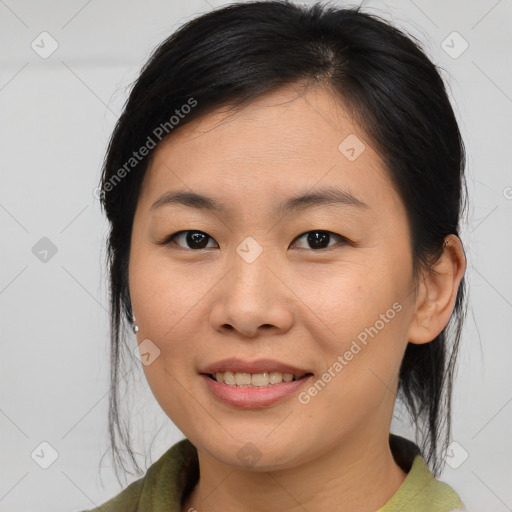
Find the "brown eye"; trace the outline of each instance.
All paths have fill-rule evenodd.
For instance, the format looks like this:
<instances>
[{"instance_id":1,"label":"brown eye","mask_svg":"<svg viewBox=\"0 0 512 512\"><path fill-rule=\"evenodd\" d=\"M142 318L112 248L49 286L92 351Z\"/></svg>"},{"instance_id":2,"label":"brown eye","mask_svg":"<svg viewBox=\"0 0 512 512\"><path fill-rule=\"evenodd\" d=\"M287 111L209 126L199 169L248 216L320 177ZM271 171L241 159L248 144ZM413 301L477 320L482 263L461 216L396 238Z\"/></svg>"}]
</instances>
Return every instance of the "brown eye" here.
<instances>
[{"instance_id":1,"label":"brown eye","mask_svg":"<svg viewBox=\"0 0 512 512\"><path fill-rule=\"evenodd\" d=\"M316 250L320 250L332 247L337 244L328 245L335 238L341 241L342 244L348 243L348 241L345 237L336 234L329 231L319 230L313 230L302 234L295 240L305 237L306 243L310 245L309 247L298 247L303 248Z\"/></svg>"},{"instance_id":2,"label":"brown eye","mask_svg":"<svg viewBox=\"0 0 512 512\"><path fill-rule=\"evenodd\" d=\"M208 246L209 241L214 239L204 232L197 230L184 230L171 235L158 244L163 245L175 244L184 249L188 249L199 250L208 248L217 247L212 245ZM317 251L330 248L339 245L351 244L348 239L340 235L324 230L313 230L304 233L294 240L305 239L307 246L298 248L302 249L309 249ZM338 244L334 243L338 240Z\"/></svg>"},{"instance_id":3,"label":"brown eye","mask_svg":"<svg viewBox=\"0 0 512 512\"><path fill-rule=\"evenodd\" d=\"M162 243L162 245L166 245L171 243L175 243L179 246L186 249L202 249L209 248L207 245L209 240L213 240L210 236L205 233L201 231L193 230L184 230L176 233L165 239ZM182 245L175 240L179 240L183 244L187 245Z\"/></svg>"}]
</instances>

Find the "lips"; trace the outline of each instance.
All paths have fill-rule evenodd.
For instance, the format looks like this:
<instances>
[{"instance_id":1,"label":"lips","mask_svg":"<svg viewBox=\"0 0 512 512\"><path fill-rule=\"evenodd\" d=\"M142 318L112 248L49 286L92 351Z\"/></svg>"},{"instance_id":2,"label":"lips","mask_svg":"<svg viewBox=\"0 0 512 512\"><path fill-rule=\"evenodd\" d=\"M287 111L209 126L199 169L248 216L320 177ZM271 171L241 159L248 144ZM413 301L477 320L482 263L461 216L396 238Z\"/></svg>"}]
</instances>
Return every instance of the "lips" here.
<instances>
[{"instance_id":1,"label":"lips","mask_svg":"<svg viewBox=\"0 0 512 512\"><path fill-rule=\"evenodd\" d=\"M299 367L278 361L267 359L261 359L253 361L247 361L237 358L230 358L221 360L206 366L200 370L200 373L210 375L218 372L249 373L254 374L266 372L270 372L291 373L299 376L313 373L308 369Z\"/></svg>"},{"instance_id":2,"label":"lips","mask_svg":"<svg viewBox=\"0 0 512 512\"><path fill-rule=\"evenodd\" d=\"M291 397L313 380L312 375L298 380L260 387L229 385L222 383L210 378L203 373L200 377L208 390L219 403L240 409L258 409L272 406L279 403L284 400Z\"/></svg>"}]
</instances>

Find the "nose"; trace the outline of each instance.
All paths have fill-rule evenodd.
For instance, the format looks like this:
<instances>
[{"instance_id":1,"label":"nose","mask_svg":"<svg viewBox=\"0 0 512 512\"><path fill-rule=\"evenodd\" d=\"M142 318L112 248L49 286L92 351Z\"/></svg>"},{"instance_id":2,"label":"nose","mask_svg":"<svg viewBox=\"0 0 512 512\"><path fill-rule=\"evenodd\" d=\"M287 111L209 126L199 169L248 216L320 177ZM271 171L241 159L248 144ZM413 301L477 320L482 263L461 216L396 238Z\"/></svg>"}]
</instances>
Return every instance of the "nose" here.
<instances>
[{"instance_id":1,"label":"nose","mask_svg":"<svg viewBox=\"0 0 512 512\"><path fill-rule=\"evenodd\" d=\"M237 256L230 270L215 289L215 294L210 315L210 319L213 328L219 331L235 331L241 336L250 338L267 335L271 336L288 331L293 323L293 292L284 284L282 272L274 265L269 265L267 259L262 255L254 261L250 263Z\"/></svg>"}]
</instances>

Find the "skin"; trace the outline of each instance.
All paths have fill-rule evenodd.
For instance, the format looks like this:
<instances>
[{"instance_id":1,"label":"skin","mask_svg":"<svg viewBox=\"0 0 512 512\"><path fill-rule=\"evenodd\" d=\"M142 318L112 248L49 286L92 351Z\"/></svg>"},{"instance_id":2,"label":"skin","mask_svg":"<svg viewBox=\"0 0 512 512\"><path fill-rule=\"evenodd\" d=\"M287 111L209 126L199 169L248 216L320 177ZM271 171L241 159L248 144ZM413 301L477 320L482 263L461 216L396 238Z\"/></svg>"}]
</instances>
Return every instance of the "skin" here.
<instances>
[{"instance_id":1,"label":"skin","mask_svg":"<svg viewBox=\"0 0 512 512\"><path fill-rule=\"evenodd\" d=\"M137 343L149 338L160 350L160 356L143 368L150 387L163 410L198 450L201 478L181 508L202 511L316 511L325 510L372 512L385 505L407 477L393 459L388 440L400 365L407 343L427 343L436 337L449 320L466 263L459 239L451 234L434 272L425 271L416 281L413 276L409 226L406 211L369 139L334 96L321 86L299 91L298 86L287 86L257 100L229 117L224 109L181 126L155 150L146 175L134 219L129 266L130 295L138 326ZM371 326L397 302L403 307L308 404L300 403L295 394L269 407L242 409L219 402L208 390L198 372L206 365L228 357L276 359L311 371L317 378L329 369L364 329ZM339 205L322 205L276 218L271 211L281 200L328 185L337 185L366 203L368 208ZM210 196L228 207L224 215L180 205L165 206L151 211L151 206L165 191L183 189ZM207 233L206 249L188 245L184 235L162 246L157 243L182 229ZM355 134L367 148L352 162L337 147L350 134ZM249 235L259 243L263 253L250 264L235 249ZM350 239L351 245L334 235L319 249L307 241L307 231L327 231ZM253 467L245 464L236 455L247 442L254 443L261 457Z\"/></svg>"}]
</instances>

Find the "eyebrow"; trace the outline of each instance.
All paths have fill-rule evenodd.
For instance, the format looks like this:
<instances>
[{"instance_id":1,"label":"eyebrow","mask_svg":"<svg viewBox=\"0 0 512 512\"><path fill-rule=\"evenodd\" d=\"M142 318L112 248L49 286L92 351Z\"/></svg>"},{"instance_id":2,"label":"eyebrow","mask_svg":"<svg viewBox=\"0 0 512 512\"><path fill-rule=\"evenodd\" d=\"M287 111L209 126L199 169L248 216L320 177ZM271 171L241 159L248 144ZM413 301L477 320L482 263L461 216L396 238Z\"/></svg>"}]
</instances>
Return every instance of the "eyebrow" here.
<instances>
[{"instance_id":1,"label":"eyebrow","mask_svg":"<svg viewBox=\"0 0 512 512\"><path fill-rule=\"evenodd\" d=\"M330 205L350 206L362 209L370 207L367 204L350 193L336 186L330 186L311 192L308 191L297 196L289 198L278 205L273 211L273 215L283 215L288 213L301 211L315 206ZM169 191L164 194L153 203L150 209L154 210L163 206L169 205L178 204L201 210L223 213L227 210L226 206L212 198L191 191L176 190L178 191Z\"/></svg>"}]
</instances>

